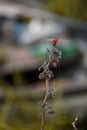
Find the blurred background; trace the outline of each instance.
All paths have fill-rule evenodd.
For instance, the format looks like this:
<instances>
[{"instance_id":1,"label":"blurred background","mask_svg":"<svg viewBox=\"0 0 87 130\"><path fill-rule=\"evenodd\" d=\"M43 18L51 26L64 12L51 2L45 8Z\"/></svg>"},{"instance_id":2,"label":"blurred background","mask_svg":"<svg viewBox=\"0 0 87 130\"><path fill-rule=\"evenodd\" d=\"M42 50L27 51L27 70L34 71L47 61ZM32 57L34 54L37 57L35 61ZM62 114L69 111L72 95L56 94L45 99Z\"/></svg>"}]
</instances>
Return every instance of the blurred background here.
<instances>
[{"instance_id":1,"label":"blurred background","mask_svg":"<svg viewBox=\"0 0 87 130\"><path fill-rule=\"evenodd\" d=\"M46 48L51 48L51 43L41 40L44 38L61 38L70 40L71 42L62 43L57 45L57 49L59 49L62 53L62 60L60 64L60 67L55 69L51 68L55 74L54 81L50 81L50 88L54 86L56 90L55 96L54 98L50 97L48 99L49 105L51 105L55 111L55 115L48 115L46 121L45 130L74 130L71 124L77 116L78 118L76 125L78 130L87 130L87 22L87 1L85 0L39 0L0 0L0 130L35 130L40 129L41 117L41 110L37 103L42 102L45 92L45 84L44 80L39 80L38 76L40 72L37 70L40 66L46 59Z\"/></svg>"}]
</instances>

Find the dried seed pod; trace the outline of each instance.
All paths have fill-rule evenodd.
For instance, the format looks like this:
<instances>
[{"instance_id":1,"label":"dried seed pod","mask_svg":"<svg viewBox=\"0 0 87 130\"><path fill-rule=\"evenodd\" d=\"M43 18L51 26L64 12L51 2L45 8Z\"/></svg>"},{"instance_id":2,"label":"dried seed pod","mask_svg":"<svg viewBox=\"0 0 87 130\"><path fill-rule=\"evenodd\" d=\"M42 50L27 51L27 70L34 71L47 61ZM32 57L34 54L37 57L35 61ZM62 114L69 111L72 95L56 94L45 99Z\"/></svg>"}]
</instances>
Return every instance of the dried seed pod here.
<instances>
[{"instance_id":1,"label":"dried seed pod","mask_svg":"<svg viewBox=\"0 0 87 130\"><path fill-rule=\"evenodd\" d=\"M54 77L53 72L49 70L48 72L47 70L47 78L49 79Z\"/></svg>"},{"instance_id":2,"label":"dried seed pod","mask_svg":"<svg viewBox=\"0 0 87 130\"><path fill-rule=\"evenodd\" d=\"M52 49L53 54L59 56L59 51L55 48Z\"/></svg>"},{"instance_id":3,"label":"dried seed pod","mask_svg":"<svg viewBox=\"0 0 87 130\"><path fill-rule=\"evenodd\" d=\"M57 63L55 62L53 62L52 65L53 67L57 67Z\"/></svg>"},{"instance_id":4,"label":"dried seed pod","mask_svg":"<svg viewBox=\"0 0 87 130\"><path fill-rule=\"evenodd\" d=\"M56 97L55 96L55 93L52 93L52 98Z\"/></svg>"},{"instance_id":5,"label":"dried seed pod","mask_svg":"<svg viewBox=\"0 0 87 130\"><path fill-rule=\"evenodd\" d=\"M53 67L57 67L60 61L59 59L55 57L51 57L50 61L50 65Z\"/></svg>"},{"instance_id":6,"label":"dried seed pod","mask_svg":"<svg viewBox=\"0 0 87 130\"><path fill-rule=\"evenodd\" d=\"M39 74L39 79L46 79L47 75L46 72L43 72Z\"/></svg>"},{"instance_id":7,"label":"dried seed pod","mask_svg":"<svg viewBox=\"0 0 87 130\"><path fill-rule=\"evenodd\" d=\"M49 110L48 113L51 114L55 114L55 111L53 110Z\"/></svg>"},{"instance_id":8,"label":"dried seed pod","mask_svg":"<svg viewBox=\"0 0 87 130\"><path fill-rule=\"evenodd\" d=\"M53 91L51 92L50 93L50 97L54 98L56 94L56 93L57 92Z\"/></svg>"},{"instance_id":9,"label":"dried seed pod","mask_svg":"<svg viewBox=\"0 0 87 130\"><path fill-rule=\"evenodd\" d=\"M47 62L45 60L44 63L40 66L38 70L40 71L41 69L45 69L47 65Z\"/></svg>"}]
</instances>

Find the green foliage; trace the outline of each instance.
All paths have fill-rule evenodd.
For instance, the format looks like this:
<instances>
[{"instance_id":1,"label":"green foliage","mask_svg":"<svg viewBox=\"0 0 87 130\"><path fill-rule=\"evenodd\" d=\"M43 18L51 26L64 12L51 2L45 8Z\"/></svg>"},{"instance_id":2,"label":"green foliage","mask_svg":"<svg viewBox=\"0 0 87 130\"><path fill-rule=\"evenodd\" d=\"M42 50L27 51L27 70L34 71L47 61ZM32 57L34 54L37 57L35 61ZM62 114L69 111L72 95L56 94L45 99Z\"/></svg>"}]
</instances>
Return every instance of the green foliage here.
<instances>
[{"instance_id":1,"label":"green foliage","mask_svg":"<svg viewBox=\"0 0 87 130\"><path fill-rule=\"evenodd\" d=\"M8 57L5 50L1 48L0 51L0 65L4 64L6 61L7 63Z\"/></svg>"},{"instance_id":2,"label":"green foliage","mask_svg":"<svg viewBox=\"0 0 87 130\"><path fill-rule=\"evenodd\" d=\"M87 21L87 1L85 0L51 0L45 3L44 4L47 9L57 14L64 16L68 16L68 17L77 19L83 21Z\"/></svg>"}]
</instances>

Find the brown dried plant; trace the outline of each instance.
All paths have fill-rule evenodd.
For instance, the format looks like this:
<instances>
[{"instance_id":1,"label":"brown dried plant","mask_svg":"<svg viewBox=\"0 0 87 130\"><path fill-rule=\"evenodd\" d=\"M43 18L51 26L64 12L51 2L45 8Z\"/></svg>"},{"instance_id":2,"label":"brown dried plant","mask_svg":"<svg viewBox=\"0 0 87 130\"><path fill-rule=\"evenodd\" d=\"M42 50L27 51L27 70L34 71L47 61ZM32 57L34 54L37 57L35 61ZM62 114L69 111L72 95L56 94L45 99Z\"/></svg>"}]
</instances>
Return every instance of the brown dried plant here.
<instances>
[{"instance_id":1,"label":"brown dried plant","mask_svg":"<svg viewBox=\"0 0 87 130\"><path fill-rule=\"evenodd\" d=\"M56 47L57 46L52 46L51 50L50 51L47 47L47 58L48 56L47 61L43 61L45 62L40 66L39 71L41 71L41 73L39 75L39 79L44 79L45 81L45 96L42 102L38 104L40 105L42 109L41 120L41 130L44 130L45 122L47 113L48 114L54 114L55 113L53 109L49 106L48 105L47 100L50 93L52 96L54 95L54 90L55 92L54 87L51 92L50 91L49 86L50 88L49 84L49 80L53 78L54 76L53 72L49 69L52 67L58 67L60 63L61 57L61 51L57 50Z\"/></svg>"}]
</instances>

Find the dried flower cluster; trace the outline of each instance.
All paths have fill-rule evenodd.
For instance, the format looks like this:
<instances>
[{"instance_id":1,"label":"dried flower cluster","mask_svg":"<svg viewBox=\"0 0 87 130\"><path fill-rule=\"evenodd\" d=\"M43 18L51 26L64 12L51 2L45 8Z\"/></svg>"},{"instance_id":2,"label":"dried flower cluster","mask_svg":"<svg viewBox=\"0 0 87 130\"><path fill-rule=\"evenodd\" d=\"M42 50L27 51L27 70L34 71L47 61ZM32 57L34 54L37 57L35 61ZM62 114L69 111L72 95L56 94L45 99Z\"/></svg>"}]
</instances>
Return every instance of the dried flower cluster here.
<instances>
[{"instance_id":1,"label":"dried flower cluster","mask_svg":"<svg viewBox=\"0 0 87 130\"><path fill-rule=\"evenodd\" d=\"M40 73L39 78L40 79L48 79L48 80L54 77L53 72L48 68L53 67L57 67L59 65L61 58L61 51L59 51L54 47L53 46L52 50L47 49L48 61L45 61L41 66L39 69L39 72L42 68L43 70L44 71Z\"/></svg>"},{"instance_id":2,"label":"dried flower cluster","mask_svg":"<svg viewBox=\"0 0 87 130\"><path fill-rule=\"evenodd\" d=\"M49 69L52 67L58 67L60 63L61 57L61 51L57 50L56 47L57 46L53 46L51 50L47 49L47 52L48 60L46 61L40 66L39 71L41 71L42 69L42 71L39 75L39 79L44 79L46 81L46 85L45 88L46 92L43 102L42 101L39 105L41 106L42 110L41 116L42 116L41 126L41 130L44 130L44 126L45 122L46 114L54 114L55 113L53 109L52 110L52 106L51 108L47 103L47 99L49 95L49 94L54 95L55 89L53 88L50 92L49 85L49 80L54 77L53 72Z\"/></svg>"}]
</instances>

